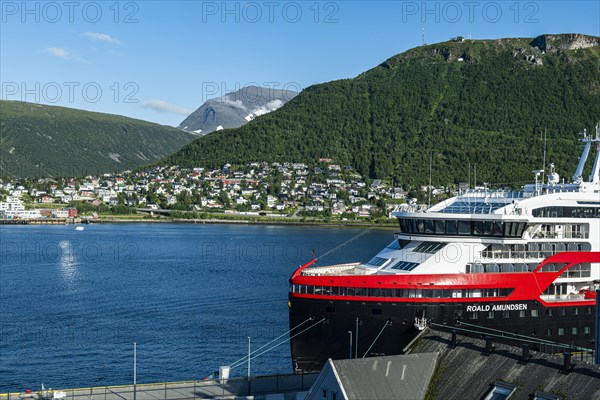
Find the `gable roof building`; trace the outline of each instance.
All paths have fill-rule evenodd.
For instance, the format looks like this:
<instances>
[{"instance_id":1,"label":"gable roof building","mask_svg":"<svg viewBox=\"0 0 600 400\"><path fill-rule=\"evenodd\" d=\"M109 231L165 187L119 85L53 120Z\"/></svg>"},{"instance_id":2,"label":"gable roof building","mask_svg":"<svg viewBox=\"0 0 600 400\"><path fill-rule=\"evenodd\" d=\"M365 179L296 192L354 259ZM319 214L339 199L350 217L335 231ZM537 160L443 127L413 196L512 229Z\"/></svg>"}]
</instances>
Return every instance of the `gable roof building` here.
<instances>
[{"instance_id":1,"label":"gable roof building","mask_svg":"<svg viewBox=\"0 0 600 400\"><path fill-rule=\"evenodd\" d=\"M361 400L368 399L372 400L405 399L415 400L424 399L430 382L435 370L438 352L414 354L340 360L328 360L319 377L305 398L307 400Z\"/></svg>"}]
</instances>

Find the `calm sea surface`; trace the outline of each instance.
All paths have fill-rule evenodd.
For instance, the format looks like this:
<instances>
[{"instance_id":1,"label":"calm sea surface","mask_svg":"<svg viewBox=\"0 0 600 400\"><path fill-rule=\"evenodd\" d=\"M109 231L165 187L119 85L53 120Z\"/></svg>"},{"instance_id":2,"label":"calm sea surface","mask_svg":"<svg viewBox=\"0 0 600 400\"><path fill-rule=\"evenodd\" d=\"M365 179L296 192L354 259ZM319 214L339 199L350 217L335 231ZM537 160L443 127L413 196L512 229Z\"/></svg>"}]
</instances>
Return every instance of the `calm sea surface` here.
<instances>
[{"instance_id":1,"label":"calm sea surface","mask_svg":"<svg viewBox=\"0 0 600 400\"><path fill-rule=\"evenodd\" d=\"M393 231L343 228L267 226L155 224L86 225L84 231L77 231L74 226L0 226L0 392L39 389L42 383L47 387L62 388L123 384L133 382L133 342L137 341L137 376L140 383L162 381L200 379L244 356L247 351L247 336L251 337L253 349L288 331L287 293L289 276L295 268L311 259L311 248L322 258L318 265L354 261L365 261L391 241ZM285 343L274 350L252 361L252 374L291 373L289 344ZM244 365L233 370L231 375L244 375L246 371Z\"/></svg>"}]
</instances>

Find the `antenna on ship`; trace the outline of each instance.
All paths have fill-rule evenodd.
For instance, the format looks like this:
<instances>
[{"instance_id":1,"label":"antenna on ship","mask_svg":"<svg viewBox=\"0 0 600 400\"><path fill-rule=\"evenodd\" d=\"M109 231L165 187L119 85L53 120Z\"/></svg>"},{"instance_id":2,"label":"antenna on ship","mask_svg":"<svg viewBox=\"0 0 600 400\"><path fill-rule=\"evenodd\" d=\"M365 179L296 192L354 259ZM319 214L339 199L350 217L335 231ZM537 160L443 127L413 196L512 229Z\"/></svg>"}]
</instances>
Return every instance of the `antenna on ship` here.
<instances>
[{"instance_id":1,"label":"antenna on ship","mask_svg":"<svg viewBox=\"0 0 600 400\"><path fill-rule=\"evenodd\" d=\"M433 153L430 153L429 173L429 184L428 188L429 192L428 197L428 209L431 205L431 198L432 186L431 188L432 182L432 157Z\"/></svg>"},{"instance_id":2,"label":"antenna on ship","mask_svg":"<svg viewBox=\"0 0 600 400\"><path fill-rule=\"evenodd\" d=\"M468 166L468 189L471 189L471 165L469 161Z\"/></svg>"},{"instance_id":3,"label":"antenna on ship","mask_svg":"<svg viewBox=\"0 0 600 400\"><path fill-rule=\"evenodd\" d=\"M543 166L542 171L543 169L542 176L542 181L541 179L542 184L544 183L545 179L546 163L547 147L547 139L546 141L547 135L547 128L545 128L543 139Z\"/></svg>"}]
</instances>

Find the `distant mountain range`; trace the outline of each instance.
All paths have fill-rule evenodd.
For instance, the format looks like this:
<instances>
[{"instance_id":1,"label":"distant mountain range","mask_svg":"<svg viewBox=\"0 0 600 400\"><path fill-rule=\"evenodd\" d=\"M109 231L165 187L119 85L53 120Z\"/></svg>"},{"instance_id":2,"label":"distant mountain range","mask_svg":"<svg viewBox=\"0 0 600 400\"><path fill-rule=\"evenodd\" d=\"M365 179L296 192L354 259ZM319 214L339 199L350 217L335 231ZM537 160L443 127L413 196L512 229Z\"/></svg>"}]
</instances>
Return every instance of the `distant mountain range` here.
<instances>
[{"instance_id":1,"label":"distant mountain range","mask_svg":"<svg viewBox=\"0 0 600 400\"><path fill-rule=\"evenodd\" d=\"M202 135L222 129L238 128L257 117L278 109L298 94L293 91L252 86L247 86L235 92L229 93L221 97L209 100L185 119L177 128Z\"/></svg>"},{"instance_id":2,"label":"distant mountain range","mask_svg":"<svg viewBox=\"0 0 600 400\"><path fill-rule=\"evenodd\" d=\"M548 161L556 164L557 171L563 175L572 173L580 150L575 141L578 132L586 128L590 131L600 118L600 38L577 34L541 35L536 38L513 38L493 40L467 40L456 38L447 42L417 47L395 56L355 78L310 86L283 107L242 127L204 136L162 161L185 166L214 166L255 161L315 161L322 157L331 158L342 165L351 164L362 174L375 178L393 177L396 183L407 185L425 184L429 176L429 158L433 155L433 183L438 184L466 181L477 163L478 181L517 186L532 179L531 170L542 166L543 145L540 136L547 129L548 139Z\"/></svg>"},{"instance_id":3,"label":"distant mountain range","mask_svg":"<svg viewBox=\"0 0 600 400\"><path fill-rule=\"evenodd\" d=\"M195 136L175 128L115 115L96 113L68 108L13 101L0 101L0 176L24 177L79 176L132 169L155 161L179 149L185 144L193 140Z\"/></svg>"}]
</instances>

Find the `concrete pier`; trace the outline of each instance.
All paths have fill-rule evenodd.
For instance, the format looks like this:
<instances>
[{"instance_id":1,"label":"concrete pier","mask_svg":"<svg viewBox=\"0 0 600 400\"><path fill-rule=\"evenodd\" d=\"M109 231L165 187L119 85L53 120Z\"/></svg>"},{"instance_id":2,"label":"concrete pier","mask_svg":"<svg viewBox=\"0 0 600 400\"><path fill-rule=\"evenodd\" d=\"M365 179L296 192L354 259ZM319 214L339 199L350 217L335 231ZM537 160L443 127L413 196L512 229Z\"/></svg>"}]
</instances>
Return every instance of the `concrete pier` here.
<instances>
[{"instance_id":1,"label":"concrete pier","mask_svg":"<svg viewBox=\"0 0 600 400\"><path fill-rule=\"evenodd\" d=\"M4 393L0 394L0 400L191 400L195 399L248 400L302 400L319 374L304 374L302 375L282 375L262 376L247 378L233 378L223 382L216 380L156 383L132 385L94 387L88 388L58 389L48 389L43 392L32 389L31 393L18 392Z\"/></svg>"}]
</instances>

